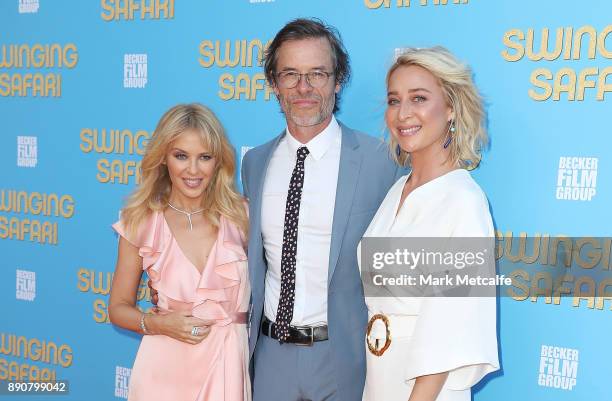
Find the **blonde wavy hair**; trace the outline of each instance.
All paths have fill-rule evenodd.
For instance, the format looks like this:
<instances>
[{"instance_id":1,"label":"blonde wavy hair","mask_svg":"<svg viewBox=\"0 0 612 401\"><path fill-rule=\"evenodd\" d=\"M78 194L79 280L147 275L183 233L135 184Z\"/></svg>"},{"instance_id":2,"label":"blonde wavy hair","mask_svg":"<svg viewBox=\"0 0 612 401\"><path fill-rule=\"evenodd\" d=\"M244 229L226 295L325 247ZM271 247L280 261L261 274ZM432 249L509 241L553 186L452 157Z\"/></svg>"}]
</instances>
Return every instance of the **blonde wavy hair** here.
<instances>
[{"instance_id":1,"label":"blonde wavy hair","mask_svg":"<svg viewBox=\"0 0 612 401\"><path fill-rule=\"evenodd\" d=\"M204 192L201 206L214 226L219 227L220 217L223 216L238 225L246 236L248 231L248 220L244 198L236 191L234 178L236 170L234 149L227 139L224 129L218 119L212 111L199 103L175 105L163 115L147 145L141 164L141 182L127 200L121 214L121 218L126 229L133 236L142 222L152 211L163 211L167 206L172 186L167 167L164 163L171 144L187 130L192 130L199 134L204 145L208 148L215 160L215 172Z\"/></svg>"},{"instance_id":2,"label":"blonde wavy hair","mask_svg":"<svg viewBox=\"0 0 612 401\"><path fill-rule=\"evenodd\" d=\"M387 87L392 74L400 67L417 66L424 68L437 78L447 103L452 108L454 115L455 133L448 132L453 136L449 146L451 162L469 170L476 168L481 161L481 151L488 145L488 138L485 126L485 114L482 99L478 92L472 79L472 72L468 66L457 60L453 54L443 47L438 46L429 48L406 48L397 58L387 73L386 80ZM400 149L396 140L390 135L389 147L392 157L400 166L410 166L410 158L408 153Z\"/></svg>"}]
</instances>

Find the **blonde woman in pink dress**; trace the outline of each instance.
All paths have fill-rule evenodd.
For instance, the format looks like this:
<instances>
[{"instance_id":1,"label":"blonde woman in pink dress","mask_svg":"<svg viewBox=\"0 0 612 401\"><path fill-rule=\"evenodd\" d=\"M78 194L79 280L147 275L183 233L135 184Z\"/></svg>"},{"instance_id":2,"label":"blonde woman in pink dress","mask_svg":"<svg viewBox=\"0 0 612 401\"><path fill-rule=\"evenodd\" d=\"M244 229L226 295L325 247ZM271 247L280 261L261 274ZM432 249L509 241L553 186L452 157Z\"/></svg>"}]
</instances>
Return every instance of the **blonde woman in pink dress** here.
<instances>
[{"instance_id":1,"label":"blonde woman in pink dress","mask_svg":"<svg viewBox=\"0 0 612 401\"><path fill-rule=\"evenodd\" d=\"M245 247L248 222L244 200L234 187L235 161L234 153L217 118L207 107L197 104L175 106L162 117L151 138L142 161L142 180L122 210L121 220L113 225L120 237L117 263L112 286L109 310L111 323L144 335L132 370L128 400L133 401L249 401L251 392L248 371L247 313L250 295ZM147 272L159 297L158 304L159 314L142 313L136 306L136 293L143 271Z\"/></svg>"}]
</instances>

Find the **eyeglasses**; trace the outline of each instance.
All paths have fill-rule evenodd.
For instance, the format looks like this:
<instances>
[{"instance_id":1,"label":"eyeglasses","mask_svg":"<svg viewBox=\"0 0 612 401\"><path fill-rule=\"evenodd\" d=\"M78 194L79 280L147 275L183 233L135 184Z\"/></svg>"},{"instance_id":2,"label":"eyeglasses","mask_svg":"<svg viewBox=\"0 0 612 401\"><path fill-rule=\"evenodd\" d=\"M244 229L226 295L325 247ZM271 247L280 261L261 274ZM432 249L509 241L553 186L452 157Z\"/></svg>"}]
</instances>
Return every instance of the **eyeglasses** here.
<instances>
[{"instance_id":1,"label":"eyeglasses","mask_svg":"<svg viewBox=\"0 0 612 401\"><path fill-rule=\"evenodd\" d=\"M303 75L305 78L307 83L314 88L321 88L326 85L330 76L334 75L333 73L322 71L313 71L303 74L293 71L283 71L276 75L278 87L279 86L285 89L296 88Z\"/></svg>"}]
</instances>

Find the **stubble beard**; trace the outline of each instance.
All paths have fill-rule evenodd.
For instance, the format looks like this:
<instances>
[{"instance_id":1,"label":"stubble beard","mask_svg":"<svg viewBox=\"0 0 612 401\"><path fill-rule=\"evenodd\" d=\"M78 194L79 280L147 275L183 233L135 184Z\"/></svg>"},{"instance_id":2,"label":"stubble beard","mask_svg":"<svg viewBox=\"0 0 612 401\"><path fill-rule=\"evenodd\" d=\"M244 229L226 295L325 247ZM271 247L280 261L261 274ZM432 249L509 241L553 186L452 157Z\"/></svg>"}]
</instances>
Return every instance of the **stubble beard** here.
<instances>
[{"instance_id":1,"label":"stubble beard","mask_svg":"<svg viewBox=\"0 0 612 401\"><path fill-rule=\"evenodd\" d=\"M311 127L322 123L332 114L334 106L334 100L329 100L323 101L322 97L317 95L310 96L309 98L313 98L319 101L321 106L315 114L307 116L295 114L292 110L291 102L293 97L286 98L286 96L279 96L279 101L281 105L281 108L287 119L297 126L300 127Z\"/></svg>"}]
</instances>

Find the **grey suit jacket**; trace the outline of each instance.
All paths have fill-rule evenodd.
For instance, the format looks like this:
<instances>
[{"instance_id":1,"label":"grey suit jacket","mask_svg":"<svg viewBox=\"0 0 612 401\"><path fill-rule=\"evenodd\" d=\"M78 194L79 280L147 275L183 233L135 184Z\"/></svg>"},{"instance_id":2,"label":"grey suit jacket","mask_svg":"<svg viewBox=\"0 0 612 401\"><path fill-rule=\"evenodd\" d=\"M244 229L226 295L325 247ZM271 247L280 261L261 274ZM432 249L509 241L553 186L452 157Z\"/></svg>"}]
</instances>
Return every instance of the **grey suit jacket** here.
<instances>
[{"instance_id":1,"label":"grey suit jacket","mask_svg":"<svg viewBox=\"0 0 612 401\"><path fill-rule=\"evenodd\" d=\"M365 350L364 341L367 322L367 313L357 261L357 245L391 185L405 172L390 159L387 145L380 140L353 130L340 123L342 132L341 151L332 229L328 274L328 323L330 347L337 380L338 399L345 401L361 401L365 377ZM242 161L242 180L244 192L249 201L250 225L248 252L248 263L252 292L252 306L249 343L251 356L255 352L263 313L265 278L267 267L262 239L261 222L262 195L265 176L271 156L285 132L272 140L247 152Z\"/></svg>"}]
</instances>

